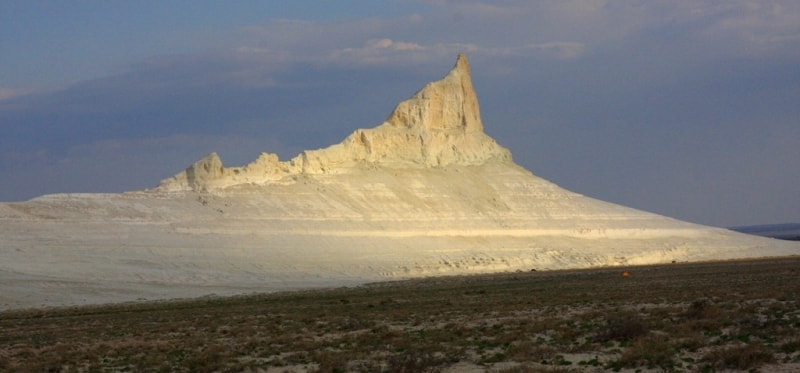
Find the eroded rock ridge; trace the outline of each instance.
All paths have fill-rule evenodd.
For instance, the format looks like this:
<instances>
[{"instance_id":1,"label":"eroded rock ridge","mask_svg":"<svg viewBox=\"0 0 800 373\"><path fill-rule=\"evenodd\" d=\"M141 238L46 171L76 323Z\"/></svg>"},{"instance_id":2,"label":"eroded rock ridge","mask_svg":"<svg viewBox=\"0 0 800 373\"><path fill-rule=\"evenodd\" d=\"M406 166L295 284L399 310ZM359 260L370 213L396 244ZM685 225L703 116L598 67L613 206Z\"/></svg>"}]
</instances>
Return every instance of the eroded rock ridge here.
<instances>
[{"instance_id":1,"label":"eroded rock ridge","mask_svg":"<svg viewBox=\"0 0 800 373\"><path fill-rule=\"evenodd\" d=\"M428 84L410 98L400 103L382 124L374 128L356 130L340 143L323 149L305 151L288 161L280 161L276 154L263 153L254 161L242 167L224 167L217 153L210 154L174 176L160 182L158 188L163 191L186 190L214 190L240 184L267 184L291 175L306 174L338 173L354 167L363 167L370 164L378 164L385 167L426 168L453 165L478 165L490 160L511 161L511 153L484 133L477 96L472 85L469 64L465 55L461 54L450 72L443 79Z\"/></svg>"}]
</instances>

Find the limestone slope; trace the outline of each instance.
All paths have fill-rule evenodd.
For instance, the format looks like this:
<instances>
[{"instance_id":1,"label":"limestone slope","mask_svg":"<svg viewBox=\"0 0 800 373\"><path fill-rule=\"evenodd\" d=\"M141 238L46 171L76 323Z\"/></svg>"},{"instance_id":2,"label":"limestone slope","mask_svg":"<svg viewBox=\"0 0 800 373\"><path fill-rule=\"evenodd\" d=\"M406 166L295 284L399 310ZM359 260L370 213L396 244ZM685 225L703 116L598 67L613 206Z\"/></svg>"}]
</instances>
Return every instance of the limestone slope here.
<instances>
[{"instance_id":1,"label":"limestone slope","mask_svg":"<svg viewBox=\"0 0 800 373\"><path fill-rule=\"evenodd\" d=\"M386 121L373 129L358 129L338 145L305 152L286 162L266 153L244 167L224 167L216 153L208 156L151 190L116 194L68 194L43 196L26 202L0 204L0 309L9 308L169 298L355 284L370 281L420 276L566 268L792 255L800 253L800 244L763 238L693 224L592 199L559 187L514 164L509 153L484 133L466 59L461 55L452 71L440 81L430 83L408 100L400 103Z\"/></svg>"}]
</instances>

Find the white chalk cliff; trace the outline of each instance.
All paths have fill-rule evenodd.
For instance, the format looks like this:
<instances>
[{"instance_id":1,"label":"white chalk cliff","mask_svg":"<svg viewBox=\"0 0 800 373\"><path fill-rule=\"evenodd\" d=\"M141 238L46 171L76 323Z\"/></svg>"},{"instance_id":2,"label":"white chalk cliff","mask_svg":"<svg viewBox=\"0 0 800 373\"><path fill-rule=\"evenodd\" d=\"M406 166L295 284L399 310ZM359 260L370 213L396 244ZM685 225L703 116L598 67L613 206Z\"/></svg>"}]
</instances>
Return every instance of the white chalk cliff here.
<instances>
[{"instance_id":1,"label":"white chalk cliff","mask_svg":"<svg viewBox=\"0 0 800 373\"><path fill-rule=\"evenodd\" d=\"M491 160L511 160L510 152L484 133L477 98L471 82L470 68L466 58L462 53L458 58L454 68L441 80L428 84L411 98L400 103L384 123L374 128L357 130L340 143L324 149L305 151L290 161L281 162L275 154L262 153L255 161L243 167L224 168L218 154L212 153L173 177L162 181L159 185L160 191L193 190L199 191L219 189L240 184L266 185L290 175L305 175L341 173L353 168L364 167L368 164L387 167L426 168L454 165L479 165Z\"/></svg>"},{"instance_id":2,"label":"white chalk cliff","mask_svg":"<svg viewBox=\"0 0 800 373\"><path fill-rule=\"evenodd\" d=\"M0 204L0 310L9 308L170 298L356 284L370 281L424 276L727 259L800 254L798 243L757 237L681 221L589 198L563 189L514 164L508 151L485 134L467 60L462 54L453 69L441 80L429 84L409 99L400 103L383 123L372 129L358 129L340 143L324 149L307 151L286 162L266 152L244 167L224 167L219 157L212 153L151 190L114 194L75 194L47 195L24 202Z\"/></svg>"}]
</instances>

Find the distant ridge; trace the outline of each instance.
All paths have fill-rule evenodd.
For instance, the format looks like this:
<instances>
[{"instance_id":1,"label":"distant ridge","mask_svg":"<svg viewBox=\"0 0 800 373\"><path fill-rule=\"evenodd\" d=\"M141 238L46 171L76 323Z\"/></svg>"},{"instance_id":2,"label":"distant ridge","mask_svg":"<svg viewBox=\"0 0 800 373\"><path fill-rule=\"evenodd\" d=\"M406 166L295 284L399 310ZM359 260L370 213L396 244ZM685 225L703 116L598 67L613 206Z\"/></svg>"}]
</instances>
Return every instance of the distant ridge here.
<instances>
[{"instance_id":1,"label":"distant ridge","mask_svg":"<svg viewBox=\"0 0 800 373\"><path fill-rule=\"evenodd\" d=\"M800 223L785 223L783 224L778 224L758 225L731 227L730 229L734 231L749 234L760 236L793 241L800 241Z\"/></svg>"}]
</instances>

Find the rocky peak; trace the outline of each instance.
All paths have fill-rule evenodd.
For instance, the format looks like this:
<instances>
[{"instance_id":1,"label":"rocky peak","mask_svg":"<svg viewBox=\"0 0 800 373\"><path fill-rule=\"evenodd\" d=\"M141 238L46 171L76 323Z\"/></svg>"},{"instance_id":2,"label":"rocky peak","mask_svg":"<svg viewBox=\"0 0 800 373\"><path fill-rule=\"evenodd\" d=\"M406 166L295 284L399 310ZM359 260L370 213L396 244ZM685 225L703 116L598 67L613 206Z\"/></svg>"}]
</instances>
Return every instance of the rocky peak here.
<instances>
[{"instance_id":1,"label":"rocky peak","mask_svg":"<svg viewBox=\"0 0 800 373\"><path fill-rule=\"evenodd\" d=\"M214 152L170 179L161 180L159 190L210 190L244 183L265 184L293 174L341 173L353 168L371 164L383 167L439 167L451 165L478 165L490 160L511 161L511 153L484 133L477 96L472 85L469 64L465 55L460 53L455 65L443 79L427 84L410 98L399 103L393 111L381 125L368 129L358 129L338 144L322 149L304 151L290 161L280 162L276 155L263 153L257 160L243 167L224 168Z\"/></svg>"},{"instance_id":2,"label":"rocky peak","mask_svg":"<svg viewBox=\"0 0 800 373\"><path fill-rule=\"evenodd\" d=\"M443 130L461 130L465 132L483 132L478 102L471 80L469 62L464 54L460 54L454 67L442 80L428 84L409 99L400 103L386 121L390 125L407 128L424 127L426 131Z\"/></svg>"}]
</instances>

